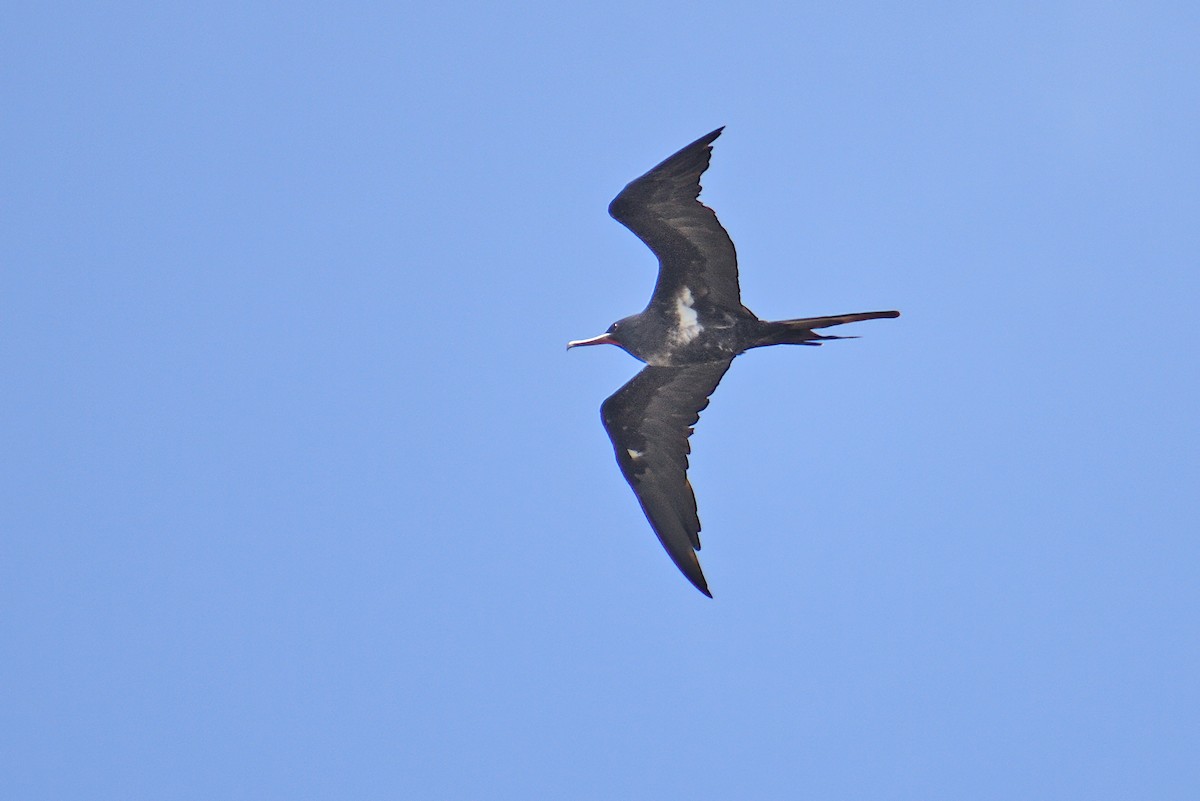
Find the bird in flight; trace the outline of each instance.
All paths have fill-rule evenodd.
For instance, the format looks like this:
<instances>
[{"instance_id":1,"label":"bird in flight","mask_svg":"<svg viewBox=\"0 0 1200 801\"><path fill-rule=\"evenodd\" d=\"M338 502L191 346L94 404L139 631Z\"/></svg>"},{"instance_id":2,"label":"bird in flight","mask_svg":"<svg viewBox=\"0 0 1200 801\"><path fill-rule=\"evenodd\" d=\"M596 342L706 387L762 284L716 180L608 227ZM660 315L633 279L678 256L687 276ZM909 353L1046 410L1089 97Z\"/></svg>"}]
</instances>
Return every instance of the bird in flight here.
<instances>
[{"instance_id":1,"label":"bird in flight","mask_svg":"<svg viewBox=\"0 0 1200 801\"><path fill-rule=\"evenodd\" d=\"M609 215L633 232L659 259L659 275L649 302L643 312L620 319L599 336L569 342L567 347L607 344L617 345L648 365L602 404L601 415L619 466L665 550L687 579L704 594L712 598L698 559L700 525L694 493L687 476L691 429L734 358L748 349L779 344L820 345L822 341L847 337L817 334L815 330L864 320L899 317L899 311L880 311L764 322L741 303L735 246L712 210L699 201L700 176L709 166L712 144L724 128L718 128L677 152L625 187L609 205Z\"/></svg>"}]
</instances>

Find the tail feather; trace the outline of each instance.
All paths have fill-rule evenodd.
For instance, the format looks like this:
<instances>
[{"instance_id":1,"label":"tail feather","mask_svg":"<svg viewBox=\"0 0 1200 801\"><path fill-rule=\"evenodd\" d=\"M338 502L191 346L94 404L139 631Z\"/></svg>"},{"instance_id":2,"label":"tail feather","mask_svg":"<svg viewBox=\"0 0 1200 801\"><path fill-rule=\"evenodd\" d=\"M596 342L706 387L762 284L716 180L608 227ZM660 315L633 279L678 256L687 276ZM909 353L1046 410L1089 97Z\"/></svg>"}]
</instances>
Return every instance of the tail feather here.
<instances>
[{"instance_id":1,"label":"tail feather","mask_svg":"<svg viewBox=\"0 0 1200 801\"><path fill-rule=\"evenodd\" d=\"M781 344L819 345L821 340L855 338L835 335L823 335L815 333L815 329L824 328L871 319L895 318L900 316L899 311L875 311L840 315L768 322L761 338L753 347Z\"/></svg>"}]
</instances>

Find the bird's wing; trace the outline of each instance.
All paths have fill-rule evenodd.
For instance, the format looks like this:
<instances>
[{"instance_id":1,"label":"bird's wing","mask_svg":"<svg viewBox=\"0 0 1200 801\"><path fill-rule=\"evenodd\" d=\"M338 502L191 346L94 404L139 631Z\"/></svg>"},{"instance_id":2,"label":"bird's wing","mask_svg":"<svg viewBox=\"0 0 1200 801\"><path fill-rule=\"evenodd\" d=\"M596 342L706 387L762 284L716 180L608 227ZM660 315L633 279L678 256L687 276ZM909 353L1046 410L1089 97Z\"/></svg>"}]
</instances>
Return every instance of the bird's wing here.
<instances>
[{"instance_id":1,"label":"bird's wing","mask_svg":"<svg viewBox=\"0 0 1200 801\"><path fill-rule=\"evenodd\" d=\"M601 408L602 420L613 444L617 462L636 495L655 533L675 564L698 589L711 597L695 551L700 550L700 525L694 493L686 475L692 428L730 364L730 360L668 367L648 366L604 402Z\"/></svg>"},{"instance_id":2,"label":"bird's wing","mask_svg":"<svg viewBox=\"0 0 1200 801\"><path fill-rule=\"evenodd\" d=\"M659 259L660 269L651 304L674 304L678 293L685 287L689 289L694 300L729 309L741 309L737 263L734 245L713 211L698 200L700 189L699 177L709 166L712 143L724 128L719 128L687 146L629 184L609 205L609 214L629 229L651 249Z\"/></svg>"}]
</instances>

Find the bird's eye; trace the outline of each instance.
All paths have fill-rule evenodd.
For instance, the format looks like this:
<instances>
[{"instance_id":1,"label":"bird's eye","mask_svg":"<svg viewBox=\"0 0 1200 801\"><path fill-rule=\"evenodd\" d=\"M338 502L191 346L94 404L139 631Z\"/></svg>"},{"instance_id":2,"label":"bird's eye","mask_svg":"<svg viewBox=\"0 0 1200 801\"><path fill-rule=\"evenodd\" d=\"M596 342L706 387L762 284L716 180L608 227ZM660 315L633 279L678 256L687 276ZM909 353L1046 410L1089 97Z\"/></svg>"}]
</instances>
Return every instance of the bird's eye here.
<instances>
[{"instance_id":1,"label":"bird's eye","mask_svg":"<svg viewBox=\"0 0 1200 801\"><path fill-rule=\"evenodd\" d=\"M613 323L608 330L608 333L614 333L618 330L619 326L617 323Z\"/></svg>"}]
</instances>

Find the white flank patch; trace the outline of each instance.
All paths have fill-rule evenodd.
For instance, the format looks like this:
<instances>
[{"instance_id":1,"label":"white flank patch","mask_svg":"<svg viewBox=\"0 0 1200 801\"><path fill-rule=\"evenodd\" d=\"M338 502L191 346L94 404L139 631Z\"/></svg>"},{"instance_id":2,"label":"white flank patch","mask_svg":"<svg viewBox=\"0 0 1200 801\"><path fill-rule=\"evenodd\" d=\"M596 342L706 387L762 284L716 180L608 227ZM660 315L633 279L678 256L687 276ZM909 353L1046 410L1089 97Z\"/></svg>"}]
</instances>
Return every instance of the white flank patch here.
<instances>
[{"instance_id":1,"label":"white flank patch","mask_svg":"<svg viewBox=\"0 0 1200 801\"><path fill-rule=\"evenodd\" d=\"M679 323L679 329L674 338L677 345L685 345L693 340L704 330L698 319L697 313L693 307L694 299L691 289L685 286L680 292L676 299L676 311Z\"/></svg>"},{"instance_id":2,"label":"white flank patch","mask_svg":"<svg viewBox=\"0 0 1200 801\"><path fill-rule=\"evenodd\" d=\"M631 459L637 460L643 457L643 452L631 449L627 449L627 452Z\"/></svg>"}]
</instances>

